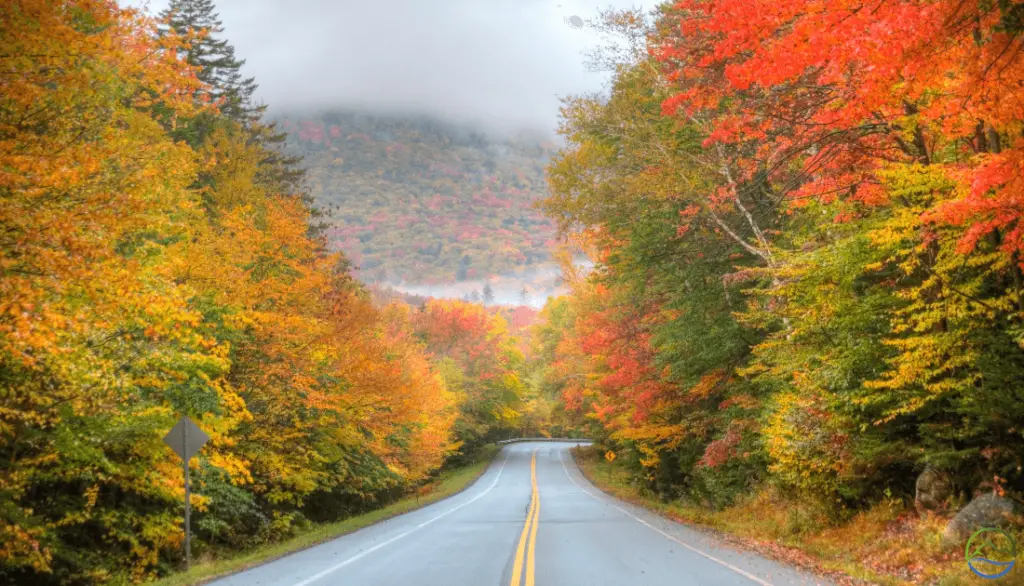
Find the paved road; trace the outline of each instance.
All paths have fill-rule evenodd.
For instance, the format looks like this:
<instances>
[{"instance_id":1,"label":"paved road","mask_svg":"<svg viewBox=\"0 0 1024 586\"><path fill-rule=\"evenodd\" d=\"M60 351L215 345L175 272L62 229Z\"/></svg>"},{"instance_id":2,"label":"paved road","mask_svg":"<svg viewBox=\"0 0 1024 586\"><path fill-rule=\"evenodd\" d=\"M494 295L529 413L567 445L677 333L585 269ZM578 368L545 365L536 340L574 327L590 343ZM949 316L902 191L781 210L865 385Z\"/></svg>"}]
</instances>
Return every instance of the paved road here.
<instances>
[{"instance_id":1,"label":"paved road","mask_svg":"<svg viewBox=\"0 0 1024 586\"><path fill-rule=\"evenodd\" d=\"M212 583L218 586L525 586L678 586L703 585L770 586L827 584L822 580L755 555L734 550L701 533L606 496L584 479L572 460L569 443L510 443L476 483L459 495L262 566Z\"/></svg>"}]
</instances>

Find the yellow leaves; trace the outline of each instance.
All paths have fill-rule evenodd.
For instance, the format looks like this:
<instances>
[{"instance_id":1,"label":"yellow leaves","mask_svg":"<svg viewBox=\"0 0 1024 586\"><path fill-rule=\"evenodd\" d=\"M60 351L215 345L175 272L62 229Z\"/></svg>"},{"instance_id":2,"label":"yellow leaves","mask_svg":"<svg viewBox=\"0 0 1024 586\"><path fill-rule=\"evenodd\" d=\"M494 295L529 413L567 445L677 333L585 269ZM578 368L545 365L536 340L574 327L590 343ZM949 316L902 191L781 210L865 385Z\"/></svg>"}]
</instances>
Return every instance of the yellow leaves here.
<instances>
[{"instance_id":1,"label":"yellow leaves","mask_svg":"<svg viewBox=\"0 0 1024 586\"><path fill-rule=\"evenodd\" d=\"M412 336L408 312L378 312L348 276L336 273L339 257L322 253L322 243L309 237L309 211L300 199L281 195L260 168L265 152L236 127L216 126L198 153L169 137L164 126L196 114L196 79L173 55L178 39L152 40L152 23L106 2L62 3L15 0L0 4L0 30L4 30L0 111L0 223L9 237L0 244L0 367L5 373L4 403L0 407L0 444L10 449L0 474L0 492L11 500L0 521L0 565L20 571L49 572L54 553L84 580L146 579L180 536L172 501L183 492L180 463L160 439L181 412L188 412L212 438L192 467L202 462L227 473L230 482L266 496L260 503L290 503L291 508L319 489L363 490L335 473L358 459L378 474L385 466L402 477L379 479L367 492L417 481L436 469L453 449L454 397ZM124 554L103 570L81 569L72 547L46 548L67 533L83 543L98 539ZM494 320L490 340L503 337L508 325ZM71 487L55 499L44 498L51 485ZM201 513L211 501L198 492L192 502ZM274 523L286 530L293 517L276 514ZM514 377L503 384L518 388L523 384Z\"/></svg>"},{"instance_id":2,"label":"yellow leaves","mask_svg":"<svg viewBox=\"0 0 1024 586\"><path fill-rule=\"evenodd\" d=\"M950 177L949 169L942 165L925 165L917 163L893 163L885 166L876 172L877 177L883 182L890 197L899 198L912 206L923 205L934 205L936 199L943 199L949 197L957 186L957 182Z\"/></svg>"},{"instance_id":3,"label":"yellow leaves","mask_svg":"<svg viewBox=\"0 0 1024 586\"><path fill-rule=\"evenodd\" d=\"M408 331L407 314L390 310L385 321L367 302L345 293L328 272L332 259L318 256L315 244L306 237L306 211L296 199L273 197L254 208L255 191L246 200L224 199L211 192L216 225L201 226L194 243L182 250L189 283L210 293L221 303L237 308L229 323L254 335L253 344L238 349L258 362L258 368L245 367L247 395L279 406L283 410L314 408L328 420L291 418L292 430L281 429L276 421L254 413L255 424L273 429L258 445L262 455L250 457L259 470L276 470L280 477L247 477L278 502L293 502L318 486L316 476L309 476L307 458L320 459L314 451L297 458L288 454L295 446L312 443L324 425L344 425L337 437L385 460L393 471L413 480L436 468L450 448L448 437L452 416L448 413L454 399L419 354L411 338L400 336ZM413 454L388 444L387 437L413 422L418 429L409 448L418 450ZM219 177L234 174L244 179L247 166L236 166ZM235 473L243 473L244 465L234 463ZM280 453L269 463L266 452ZM394 361L382 360L389 355L399 357ZM371 432L371 439L355 430ZM334 423L343 413L345 423ZM228 151L232 145L218 144Z\"/></svg>"},{"instance_id":4,"label":"yellow leaves","mask_svg":"<svg viewBox=\"0 0 1024 586\"><path fill-rule=\"evenodd\" d=\"M92 512L99 494L99 485L93 485L85 489L83 496L85 501L83 508L69 512L59 519L50 523L50 527L57 528L80 524L87 522L92 518Z\"/></svg>"},{"instance_id":5,"label":"yellow leaves","mask_svg":"<svg viewBox=\"0 0 1024 586\"><path fill-rule=\"evenodd\" d=\"M702 376L699 382L690 389L687 393L687 397L692 400L703 400L718 390L720 384L728 378L728 374L725 370L719 369L707 373Z\"/></svg>"},{"instance_id":6,"label":"yellow leaves","mask_svg":"<svg viewBox=\"0 0 1024 586\"><path fill-rule=\"evenodd\" d=\"M201 173L214 187L207 189L210 209L215 215L239 206L246 206L262 208L268 195L265 189L255 181L261 162L265 156L258 145L247 142L240 129L223 125L214 129L199 153L206 161Z\"/></svg>"},{"instance_id":7,"label":"yellow leaves","mask_svg":"<svg viewBox=\"0 0 1024 586\"><path fill-rule=\"evenodd\" d=\"M774 407L763 432L768 453L772 460L770 470L793 485L809 490L814 494L830 494L837 487L837 477L843 470L848 459L844 451L847 422L828 409L821 397L811 394L784 392L773 397Z\"/></svg>"},{"instance_id":8,"label":"yellow leaves","mask_svg":"<svg viewBox=\"0 0 1024 586\"><path fill-rule=\"evenodd\" d=\"M10 567L19 567L26 566L39 572L45 572L49 569L52 558L52 552L47 548L41 546L40 539L44 532L43 528L26 529L16 524L12 524L5 518L0 518L0 563Z\"/></svg>"},{"instance_id":9,"label":"yellow leaves","mask_svg":"<svg viewBox=\"0 0 1024 586\"><path fill-rule=\"evenodd\" d=\"M150 52L145 46L129 55L111 49L111 40L127 33L135 25L110 5L95 4L86 8L100 27L88 35L44 3L14 1L1 8L6 49L24 51L0 55L0 68L7 72L0 126L9 130L5 148L0 149L0 187L10 191L0 202L0 222L19 237L0 251L3 273L0 297L38 309L11 320L0 320L0 350L23 357L25 366L38 365L38 357L57 350L63 337L111 322L104 314L139 290L120 286L126 281L121 271L126 261L115 254L109 244L145 226L153 230L166 224L156 219L168 208L186 208L184 187L189 175L190 163L180 157L187 152L169 142L153 119L124 106L119 91L132 92L143 86L163 84L129 61ZM85 294L96 311L89 316L67 305L73 294ZM121 80L119 66L129 67L140 76ZM22 56L48 54L47 65ZM155 184L147 179L158 173L163 180ZM91 115L97 108L107 112L106 116Z\"/></svg>"}]
</instances>

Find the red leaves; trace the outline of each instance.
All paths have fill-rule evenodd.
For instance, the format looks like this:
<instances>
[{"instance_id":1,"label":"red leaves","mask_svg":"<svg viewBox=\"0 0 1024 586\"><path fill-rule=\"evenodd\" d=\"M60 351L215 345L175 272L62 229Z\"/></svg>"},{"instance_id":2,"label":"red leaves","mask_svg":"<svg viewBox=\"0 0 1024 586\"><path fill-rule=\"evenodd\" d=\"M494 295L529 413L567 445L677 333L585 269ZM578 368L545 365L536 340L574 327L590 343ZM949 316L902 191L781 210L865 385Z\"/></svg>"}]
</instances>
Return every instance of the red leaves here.
<instances>
[{"instance_id":1,"label":"red leaves","mask_svg":"<svg viewBox=\"0 0 1024 586\"><path fill-rule=\"evenodd\" d=\"M941 205L927 215L930 220L968 227L960 246L961 252L971 252L979 239L996 230L1004 232L1003 247L1009 254L1024 248L1024 235L1017 225L1024 207L1020 200L1021 140L1006 148L996 138L1017 135L1024 110L1016 99L1024 72L1024 38L1002 30L1005 6L978 0L882 0L866 6L858 0L679 0L668 18L678 20L678 30L661 37L652 53L666 65L665 77L678 90L662 103L663 113L706 123L706 149L718 144L732 147L730 162L743 172L737 181L750 179L764 168L770 170L769 180L787 190L792 205L846 198L868 206L886 205L888 198L872 174L884 164L896 162L944 165L962 184L961 198ZM938 159L945 144L970 144L978 156L972 161Z\"/></svg>"},{"instance_id":2,"label":"red leaves","mask_svg":"<svg viewBox=\"0 0 1024 586\"><path fill-rule=\"evenodd\" d=\"M708 444L702 457L698 462L698 466L714 468L723 464L733 457L736 447L742 438L740 431L732 425L727 431L725 436Z\"/></svg>"},{"instance_id":3,"label":"red leaves","mask_svg":"<svg viewBox=\"0 0 1024 586\"><path fill-rule=\"evenodd\" d=\"M431 300L412 319L414 328L425 339L428 351L439 357L448 356L469 374L480 379L500 377L508 371L508 357L505 350L512 341L508 335L505 323L501 317L490 315L484 307L478 304L456 301Z\"/></svg>"},{"instance_id":4,"label":"red leaves","mask_svg":"<svg viewBox=\"0 0 1024 586\"><path fill-rule=\"evenodd\" d=\"M636 425L643 425L652 413L668 398L671 388L654 366L654 350L644 326L645 318L657 312L646 312L638 308L614 307L600 311L596 311L583 317L577 325L577 342L583 354L591 357L591 366L596 369L596 390L600 391L603 401L602 416L609 416L614 413L625 416ZM594 288L600 299L607 295L603 288Z\"/></svg>"},{"instance_id":5,"label":"red leaves","mask_svg":"<svg viewBox=\"0 0 1024 586\"><path fill-rule=\"evenodd\" d=\"M965 254L973 251L979 240L996 230L1003 232L1002 247L1005 252L1012 253L1024 250L1024 235L1020 221L1024 211L1024 199L1021 195L1024 184L1021 179L1024 174L1024 153L1019 149L1023 146L1019 140L1014 150L1004 153L984 156L977 167L958 172L957 177L970 187L966 197L944 203L925 216L927 220L959 226L968 226L958 245L958 251Z\"/></svg>"}]
</instances>

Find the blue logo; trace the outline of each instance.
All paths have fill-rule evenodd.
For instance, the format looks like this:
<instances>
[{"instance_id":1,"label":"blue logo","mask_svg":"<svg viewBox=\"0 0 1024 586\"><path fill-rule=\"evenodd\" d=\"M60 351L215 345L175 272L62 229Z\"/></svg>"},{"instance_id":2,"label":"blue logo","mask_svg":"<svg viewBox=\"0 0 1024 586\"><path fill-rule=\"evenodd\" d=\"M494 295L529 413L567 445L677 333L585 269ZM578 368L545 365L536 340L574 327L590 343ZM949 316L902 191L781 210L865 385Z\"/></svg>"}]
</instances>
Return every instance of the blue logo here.
<instances>
[{"instance_id":1,"label":"blue logo","mask_svg":"<svg viewBox=\"0 0 1024 586\"><path fill-rule=\"evenodd\" d=\"M982 578L989 579L996 579L1004 576L1010 572L1015 565L1016 551L1014 539L1005 531L995 528L982 528L974 533L968 541L965 551L965 557L969 567L973 573Z\"/></svg>"}]
</instances>

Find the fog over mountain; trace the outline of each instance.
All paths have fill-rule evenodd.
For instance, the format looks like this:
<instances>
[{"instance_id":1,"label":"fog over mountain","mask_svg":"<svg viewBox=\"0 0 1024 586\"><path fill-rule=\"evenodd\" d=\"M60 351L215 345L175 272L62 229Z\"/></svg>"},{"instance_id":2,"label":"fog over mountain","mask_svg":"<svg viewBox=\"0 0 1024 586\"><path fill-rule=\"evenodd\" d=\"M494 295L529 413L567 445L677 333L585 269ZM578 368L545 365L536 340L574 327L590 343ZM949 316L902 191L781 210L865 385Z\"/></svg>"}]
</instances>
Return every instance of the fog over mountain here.
<instances>
[{"instance_id":1,"label":"fog over mountain","mask_svg":"<svg viewBox=\"0 0 1024 586\"><path fill-rule=\"evenodd\" d=\"M519 304L524 287L529 293L528 304L536 306L559 291L556 270L545 251L555 233L529 206L546 193L542 167L559 139L555 136L561 97L601 90L610 74L588 71L584 53L606 41L592 31L569 23L595 18L602 8L652 8L654 3L622 0L592 4L583 0L444 0L428 3L415 0L396 0L387 3L347 0L215 0L224 30L216 35L234 45L236 56L246 61L243 74L257 78L256 100L268 104L271 119L289 120L290 150L305 156L318 208L330 209L331 247L350 255L365 281L393 285L412 293L461 298L491 282L496 303ZM532 161L522 152L496 158L492 146L510 140L519 145L547 145ZM336 111L363 113L379 121L360 128L328 119ZM438 120L448 125L437 139L393 132L393 128L434 127ZM123 3L158 14L170 0L131 0ZM487 135L488 148L466 145L466 133ZM450 204L461 210L457 217L442 212ZM413 241L412 255L401 243Z\"/></svg>"},{"instance_id":2,"label":"fog over mountain","mask_svg":"<svg viewBox=\"0 0 1024 586\"><path fill-rule=\"evenodd\" d=\"M653 2L634 3L624 0L596 3L580 0L446 0L435 2L399 0L388 2L312 0L289 2L282 0L220 0L216 2L225 30L222 34L235 46L237 55L246 60L245 73L255 76L260 88L256 96L278 112L309 112L321 109L356 108L375 113L420 113L505 131L516 131L527 128L551 133L557 124L559 96L599 90L607 76L587 71L583 64L583 53L601 41L595 34L569 26L568 17L592 18L603 7L653 7ZM147 6L154 13L166 7L168 0L132 0L126 5Z\"/></svg>"}]
</instances>

